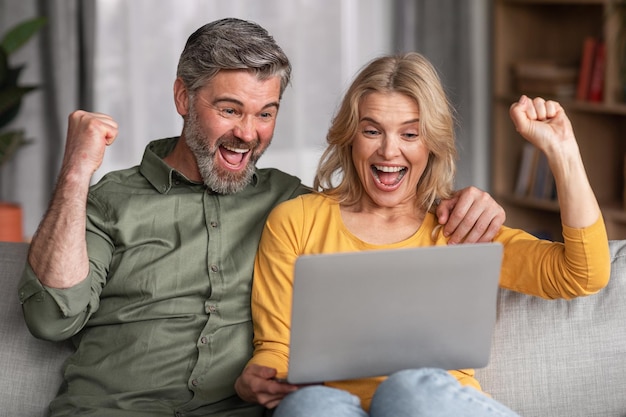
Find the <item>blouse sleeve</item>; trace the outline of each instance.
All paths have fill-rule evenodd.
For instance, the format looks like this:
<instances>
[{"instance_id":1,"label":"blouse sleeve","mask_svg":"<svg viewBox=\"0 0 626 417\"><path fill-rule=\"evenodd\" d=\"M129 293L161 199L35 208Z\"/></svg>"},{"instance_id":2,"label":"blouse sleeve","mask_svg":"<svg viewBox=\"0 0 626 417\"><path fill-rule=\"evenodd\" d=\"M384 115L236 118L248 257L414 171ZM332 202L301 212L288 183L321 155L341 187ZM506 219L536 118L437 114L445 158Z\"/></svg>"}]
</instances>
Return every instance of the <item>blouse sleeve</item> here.
<instances>
[{"instance_id":1,"label":"blouse sleeve","mask_svg":"<svg viewBox=\"0 0 626 417\"><path fill-rule=\"evenodd\" d=\"M301 252L301 241L303 214L301 198L296 198L278 206L270 213L261 238L255 261L251 301L251 307L254 330L254 352L250 363L276 368L279 377L286 376L288 366L291 308L293 281L293 270L296 259Z\"/></svg>"},{"instance_id":2,"label":"blouse sleeve","mask_svg":"<svg viewBox=\"0 0 626 417\"><path fill-rule=\"evenodd\" d=\"M523 231L517 229L503 228L496 239L504 244L504 256L500 284L504 288L523 293L549 299L563 298L568 299L592 294L597 292L608 284L610 273L610 254L607 235L603 219L601 216L593 225L579 230L563 226L563 243L541 240Z\"/></svg>"}]
</instances>

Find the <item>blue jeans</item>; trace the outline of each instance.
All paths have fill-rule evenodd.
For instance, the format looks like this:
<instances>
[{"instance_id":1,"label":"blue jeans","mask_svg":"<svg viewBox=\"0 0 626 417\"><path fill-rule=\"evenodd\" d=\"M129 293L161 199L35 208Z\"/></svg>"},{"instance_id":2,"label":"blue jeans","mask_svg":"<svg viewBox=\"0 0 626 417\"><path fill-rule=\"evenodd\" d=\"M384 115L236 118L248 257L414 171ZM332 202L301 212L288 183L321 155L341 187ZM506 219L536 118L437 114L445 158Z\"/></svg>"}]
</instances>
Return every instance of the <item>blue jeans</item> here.
<instances>
[{"instance_id":1,"label":"blue jeans","mask_svg":"<svg viewBox=\"0 0 626 417\"><path fill-rule=\"evenodd\" d=\"M461 386L455 378L445 371L438 369L422 368L424 369L399 371L388 378L377 388L371 403L369 414L361 408L359 398L346 391L320 385L304 387L286 396L275 410L273 417L321 417L325 416L342 417L406 417L410 416L447 417L479 417L483 416L502 417L520 417L516 413L474 388Z\"/></svg>"}]
</instances>

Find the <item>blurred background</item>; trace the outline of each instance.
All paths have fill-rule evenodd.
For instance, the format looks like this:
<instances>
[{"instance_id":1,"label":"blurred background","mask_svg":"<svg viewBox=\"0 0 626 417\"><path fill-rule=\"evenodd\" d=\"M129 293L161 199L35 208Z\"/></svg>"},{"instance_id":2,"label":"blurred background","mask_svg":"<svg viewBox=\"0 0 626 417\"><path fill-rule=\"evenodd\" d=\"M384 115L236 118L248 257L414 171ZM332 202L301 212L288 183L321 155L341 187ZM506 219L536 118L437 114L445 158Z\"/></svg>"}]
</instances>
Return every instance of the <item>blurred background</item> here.
<instances>
[{"instance_id":1,"label":"blurred background","mask_svg":"<svg viewBox=\"0 0 626 417\"><path fill-rule=\"evenodd\" d=\"M311 185L318 159L324 147L326 131L344 90L360 67L377 55L408 50L422 52L436 65L457 113L457 137L460 156L456 188L472 185L489 190L489 57L490 0L228 0L0 0L0 36L17 23L38 16L45 16L46 24L31 41L10 57L12 63L25 66L20 78L22 83L38 85L37 89L24 98L18 115L10 124L23 129L31 142L0 168L0 201L17 202L23 209L24 238L31 238L47 207L61 163L68 115L77 108L109 114L119 122L119 138L108 150L103 164L94 177L95 182L107 171L138 165L146 144L153 139L180 135L182 121L173 104L172 90L178 58L188 36L198 27L215 19L230 16L256 21L271 33L293 62L293 77L283 99L273 143L258 164L263 167L273 166L298 176Z\"/></svg>"}]
</instances>

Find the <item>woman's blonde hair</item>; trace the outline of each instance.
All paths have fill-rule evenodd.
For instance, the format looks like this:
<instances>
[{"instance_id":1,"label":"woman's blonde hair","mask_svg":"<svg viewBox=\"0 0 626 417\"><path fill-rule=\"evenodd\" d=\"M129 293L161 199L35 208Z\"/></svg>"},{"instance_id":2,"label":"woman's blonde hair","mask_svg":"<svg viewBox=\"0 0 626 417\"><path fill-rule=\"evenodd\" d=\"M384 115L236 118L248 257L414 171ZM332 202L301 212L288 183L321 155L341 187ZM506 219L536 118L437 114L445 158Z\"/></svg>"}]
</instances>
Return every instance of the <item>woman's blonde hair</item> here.
<instances>
[{"instance_id":1,"label":"woman's blonde hair","mask_svg":"<svg viewBox=\"0 0 626 417\"><path fill-rule=\"evenodd\" d=\"M424 210L430 210L437 199L450 198L452 194L457 154L455 143L453 111L436 70L428 60L419 53L412 52L404 54L379 57L366 65L358 74L347 91L333 120L327 136L328 145L321 158L314 182L314 189L335 197L342 203L348 205L355 204L361 197L364 191L352 160L352 142L357 132L359 121L359 108L364 97L373 92L382 93L396 92L406 95L417 103L419 114L420 140L423 140L429 151L429 160L416 189L419 203Z\"/></svg>"}]
</instances>

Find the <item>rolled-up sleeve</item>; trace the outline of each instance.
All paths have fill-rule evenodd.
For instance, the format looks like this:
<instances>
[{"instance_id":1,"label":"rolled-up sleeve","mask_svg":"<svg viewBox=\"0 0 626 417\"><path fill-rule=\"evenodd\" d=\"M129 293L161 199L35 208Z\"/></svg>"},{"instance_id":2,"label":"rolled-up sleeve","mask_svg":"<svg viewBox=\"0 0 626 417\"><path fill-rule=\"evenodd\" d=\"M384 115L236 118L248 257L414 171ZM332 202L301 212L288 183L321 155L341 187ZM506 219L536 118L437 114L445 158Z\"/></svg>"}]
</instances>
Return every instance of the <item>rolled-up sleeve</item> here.
<instances>
[{"instance_id":1,"label":"rolled-up sleeve","mask_svg":"<svg viewBox=\"0 0 626 417\"><path fill-rule=\"evenodd\" d=\"M21 278L18 293L19 299L22 305L25 321L30 331L34 336L42 339L55 341L67 339L77 333L84 325L89 317L91 293L91 286L89 277L73 287L65 289L56 289L43 286L30 266L27 265Z\"/></svg>"},{"instance_id":2,"label":"rolled-up sleeve","mask_svg":"<svg viewBox=\"0 0 626 417\"><path fill-rule=\"evenodd\" d=\"M87 206L87 224L86 239L89 256L89 272L85 279L70 288L53 288L43 285L31 267L27 264L21 278L18 289L18 296L21 303L26 324L30 331L34 336L42 339L56 341L68 339L80 331L94 312L98 310L100 302L100 295L105 284L109 266L112 257L113 245L103 226L106 222L101 214L102 210L90 196Z\"/></svg>"}]
</instances>

